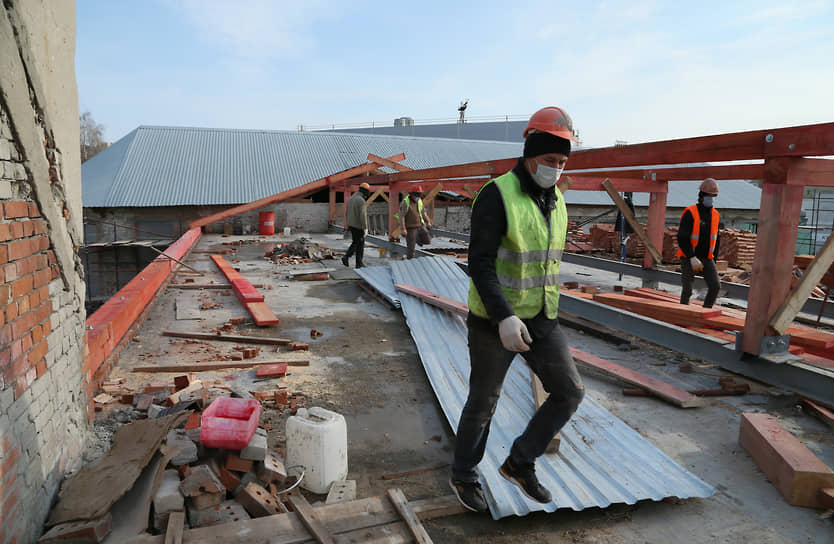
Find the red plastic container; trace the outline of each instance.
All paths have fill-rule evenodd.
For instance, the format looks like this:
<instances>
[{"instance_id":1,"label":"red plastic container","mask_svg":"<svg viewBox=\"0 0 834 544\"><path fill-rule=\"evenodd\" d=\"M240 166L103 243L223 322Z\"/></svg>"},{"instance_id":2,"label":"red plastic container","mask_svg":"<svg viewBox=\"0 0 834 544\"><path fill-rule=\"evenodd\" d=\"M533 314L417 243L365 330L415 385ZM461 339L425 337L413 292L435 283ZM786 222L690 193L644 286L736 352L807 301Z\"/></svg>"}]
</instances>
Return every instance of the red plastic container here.
<instances>
[{"instance_id":1,"label":"red plastic container","mask_svg":"<svg viewBox=\"0 0 834 544\"><path fill-rule=\"evenodd\" d=\"M202 413L200 439L202 444L209 447L239 450L247 446L255 432L257 427L261 410L261 404L256 399L243 399L224 397L219 397L213 401L209 407Z\"/></svg>"},{"instance_id":2,"label":"red plastic container","mask_svg":"<svg viewBox=\"0 0 834 544\"><path fill-rule=\"evenodd\" d=\"M274 212L259 212L259 235L274 235L274 220L275 216Z\"/></svg>"}]
</instances>

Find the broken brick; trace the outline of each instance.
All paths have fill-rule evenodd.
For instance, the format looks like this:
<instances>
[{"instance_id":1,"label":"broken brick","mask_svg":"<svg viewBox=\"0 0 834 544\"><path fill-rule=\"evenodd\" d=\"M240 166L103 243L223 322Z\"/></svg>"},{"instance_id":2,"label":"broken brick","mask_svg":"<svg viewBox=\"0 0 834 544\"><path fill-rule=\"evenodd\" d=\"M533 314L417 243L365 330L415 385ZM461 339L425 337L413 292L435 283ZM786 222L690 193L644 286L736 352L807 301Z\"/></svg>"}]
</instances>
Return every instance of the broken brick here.
<instances>
[{"instance_id":1,"label":"broken brick","mask_svg":"<svg viewBox=\"0 0 834 544\"><path fill-rule=\"evenodd\" d=\"M225 468L229 470L240 472L248 472L252 469L253 463L251 460L246 460L242 459L238 456L230 452L227 455L225 463Z\"/></svg>"},{"instance_id":2,"label":"broken brick","mask_svg":"<svg viewBox=\"0 0 834 544\"><path fill-rule=\"evenodd\" d=\"M175 391L179 391L188 387L190 383L189 379L187 375L183 375L174 377L174 381Z\"/></svg>"},{"instance_id":3,"label":"broken brick","mask_svg":"<svg viewBox=\"0 0 834 544\"><path fill-rule=\"evenodd\" d=\"M256 474L259 480L266 483L275 482L280 484L287 478L286 470L282 461L275 453L270 451L266 454L264 461L256 463Z\"/></svg>"},{"instance_id":4,"label":"broken brick","mask_svg":"<svg viewBox=\"0 0 834 544\"><path fill-rule=\"evenodd\" d=\"M274 402L279 405L287 405L289 401L288 397L288 393L287 389L279 389L274 392Z\"/></svg>"},{"instance_id":5,"label":"broken brick","mask_svg":"<svg viewBox=\"0 0 834 544\"><path fill-rule=\"evenodd\" d=\"M238 325L243 323L244 322L246 318L244 317L237 317L229 319L229 322L234 325Z\"/></svg>"},{"instance_id":6,"label":"broken brick","mask_svg":"<svg viewBox=\"0 0 834 544\"><path fill-rule=\"evenodd\" d=\"M111 514L109 513L95 520L87 521L75 521L59 524L53 527L36 542L39 544L47 544L64 542L95 543L102 542L106 536L110 533L112 520Z\"/></svg>"},{"instance_id":7,"label":"broken brick","mask_svg":"<svg viewBox=\"0 0 834 544\"><path fill-rule=\"evenodd\" d=\"M262 517L285 512L286 510L266 489L254 482L249 482L235 498L246 510L252 517Z\"/></svg>"},{"instance_id":8,"label":"broken brick","mask_svg":"<svg viewBox=\"0 0 834 544\"><path fill-rule=\"evenodd\" d=\"M184 428L187 430L196 429L201 426L201 414L197 412L190 414L187 420Z\"/></svg>"},{"instance_id":9,"label":"broken brick","mask_svg":"<svg viewBox=\"0 0 834 544\"><path fill-rule=\"evenodd\" d=\"M225 487L215 475L213 471L206 465L199 465L192 468L190 473L179 485L179 489L183 496L188 497L194 497L204 494L212 494L225 492Z\"/></svg>"},{"instance_id":10,"label":"broken brick","mask_svg":"<svg viewBox=\"0 0 834 544\"><path fill-rule=\"evenodd\" d=\"M257 378L272 377L280 377L286 375L288 363L283 362L279 363L262 364L257 367L256 376Z\"/></svg>"},{"instance_id":11,"label":"broken brick","mask_svg":"<svg viewBox=\"0 0 834 544\"><path fill-rule=\"evenodd\" d=\"M291 342L289 345L292 351L309 351L309 345L308 343L298 342Z\"/></svg>"}]
</instances>

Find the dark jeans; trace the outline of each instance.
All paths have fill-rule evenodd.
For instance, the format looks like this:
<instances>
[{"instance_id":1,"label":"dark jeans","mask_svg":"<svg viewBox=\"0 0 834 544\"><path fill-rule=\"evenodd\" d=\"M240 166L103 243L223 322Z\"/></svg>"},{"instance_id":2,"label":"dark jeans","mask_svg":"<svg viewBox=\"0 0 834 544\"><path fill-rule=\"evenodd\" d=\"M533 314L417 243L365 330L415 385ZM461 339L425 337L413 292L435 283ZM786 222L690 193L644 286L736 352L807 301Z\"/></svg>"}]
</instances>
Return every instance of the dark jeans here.
<instances>
[{"instance_id":1,"label":"dark jeans","mask_svg":"<svg viewBox=\"0 0 834 544\"><path fill-rule=\"evenodd\" d=\"M417 236L420 226L416 227L408 228L406 230L407 259L414 259Z\"/></svg>"},{"instance_id":2,"label":"dark jeans","mask_svg":"<svg viewBox=\"0 0 834 544\"><path fill-rule=\"evenodd\" d=\"M516 353L506 350L501 343L497 327L470 317L467 322L470 358L471 362L469 395L461 415L457 432L452 473L454 479L470 482L477 481L476 467L483 457L492 419L507 371ZM521 354L540 380L549 396L532 417L523 433L514 440L509 456L515 466L530 466L544 453L551 440L567 422L576 410L584 396L585 390L561 328L556 324L539 337L530 329L533 340L530 351Z\"/></svg>"},{"instance_id":3,"label":"dark jeans","mask_svg":"<svg viewBox=\"0 0 834 544\"><path fill-rule=\"evenodd\" d=\"M720 282L714 260L710 259L702 259L703 267L702 275L708 286L708 293L704 300L703 308L711 308L717 299L720 287ZM680 302L682 304L688 304L692 293L692 287L695 275L688 258L684 257L681 260L681 274L682 288Z\"/></svg>"},{"instance_id":4,"label":"dark jeans","mask_svg":"<svg viewBox=\"0 0 834 544\"><path fill-rule=\"evenodd\" d=\"M348 260L355 252L356 256L356 267L358 268L363 266L364 240L364 233L363 229L353 227L349 227L352 237L352 242L345 255Z\"/></svg>"}]
</instances>

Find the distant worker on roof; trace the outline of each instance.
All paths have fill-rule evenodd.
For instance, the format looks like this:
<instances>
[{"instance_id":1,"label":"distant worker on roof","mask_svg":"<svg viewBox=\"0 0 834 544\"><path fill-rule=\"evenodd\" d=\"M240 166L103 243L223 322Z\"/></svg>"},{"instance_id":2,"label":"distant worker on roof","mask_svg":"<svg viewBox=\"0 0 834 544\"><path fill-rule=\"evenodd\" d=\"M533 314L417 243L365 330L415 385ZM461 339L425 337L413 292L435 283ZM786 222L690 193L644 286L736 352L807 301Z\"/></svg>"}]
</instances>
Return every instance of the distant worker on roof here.
<instances>
[{"instance_id":1,"label":"distant worker on roof","mask_svg":"<svg viewBox=\"0 0 834 544\"><path fill-rule=\"evenodd\" d=\"M364 239L367 229L368 222L367 215L366 202L370 195L370 188L369 184L364 182L359 185L359 190L348 199L346 210L346 221L352 236L352 242L347 251L341 260L344 266L349 266L349 258L355 253L355 268L363 268Z\"/></svg>"},{"instance_id":2,"label":"distant worker on roof","mask_svg":"<svg viewBox=\"0 0 834 544\"><path fill-rule=\"evenodd\" d=\"M407 255L407 259L412 259L415 254L415 246L418 241L418 235L423 231L423 236L427 237L428 232L426 229L432 226L431 221L424 206L422 199L422 187L419 185L410 189L408 195L400 204L399 215L401 230L406 233Z\"/></svg>"},{"instance_id":3,"label":"distant worker on roof","mask_svg":"<svg viewBox=\"0 0 834 544\"><path fill-rule=\"evenodd\" d=\"M556 184L568 160L572 141L577 141L570 117L559 107L546 107L533 114L524 132L524 153L512 170L488 182L477 194L473 202L468 265L471 277L468 300L469 312L467 319L470 366L468 397L459 420L450 484L461 503L470 510L484 512L487 506L476 469L484 454L491 422L507 371L516 355L520 354L540 380L549 395L514 442L499 472L532 500L548 504L552 499L550 491L540 484L535 471L535 460L543 454L553 438L574 414L584 396L584 387L557 319L559 295L559 273L565 241L568 216L564 199Z\"/></svg>"},{"instance_id":4,"label":"distant worker on roof","mask_svg":"<svg viewBox=\"0 0 834 544\"><path fill-rule=\"evenodd\" d=\"M720 283L715 263L715 257L719 251L719 213L714 207L714 201L719 192L717 182L711 178L707 178L700 185L697 204L686 207L681 216L677 239L679 247L677 255L681 260L681 275L682 287L680 304L688 304L692 291L692 286L695 274L701 273L708 286L708 291L703 304L704 308L711 308L717 299Z\"/></svg>"}]
</instances>

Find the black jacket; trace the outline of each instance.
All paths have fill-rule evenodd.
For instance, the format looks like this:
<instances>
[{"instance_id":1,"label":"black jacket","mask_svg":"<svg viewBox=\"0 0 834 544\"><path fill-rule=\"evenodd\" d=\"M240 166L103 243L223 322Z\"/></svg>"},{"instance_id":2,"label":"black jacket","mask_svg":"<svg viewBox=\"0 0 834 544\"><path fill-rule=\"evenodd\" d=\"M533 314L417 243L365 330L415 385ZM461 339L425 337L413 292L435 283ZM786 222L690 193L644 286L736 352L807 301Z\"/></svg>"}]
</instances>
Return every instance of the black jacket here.
<instances>
[{"instance_id":1,"label":"black jacket","mask_svg":"<svg viewBox=\"0 0 834 544\"><path fill-rule=\"evenodd\" d=\"M690 258L696 256L703 261L707 260L709 252L709 238L710 226L709 222L711 218L712 209L706 207L699 203L698 205L698 211L700 223L699 232L699 238L697 247L693 249L691 245L690 238L692 232L694 220L693 216L688 210L683 213L677 235L677 239L679 246L684 253L686 258ZM715 248L713 254L717 258L720 247L720 231L716 240Z\"/></svg>"},{"instance_id":2,"label":"black jacket","mask_svg":"<svg viewBox=\"0 0 834 544\"><path fill-rule=\"evenodd\" d=\"M515 314L504 296L497 276L495 264L500 243L507 231L506 211L500 191L494 183L488 183L478 194L472 209L470 241L468 253L469 273L490 318L486 320L469 312L469 322L484 326L494 326L502 320ZM558 197L555 188L545 189L540 188L531 177L524 166L523 159L519 159L513 170L519 180L522 191L535 201L548 224L550 220L550 212L555 208ZM549 332L556 320L549 320L541 313L535 317L524 320L531 334L535 337Z\"/></svg>"}]
</instances>

